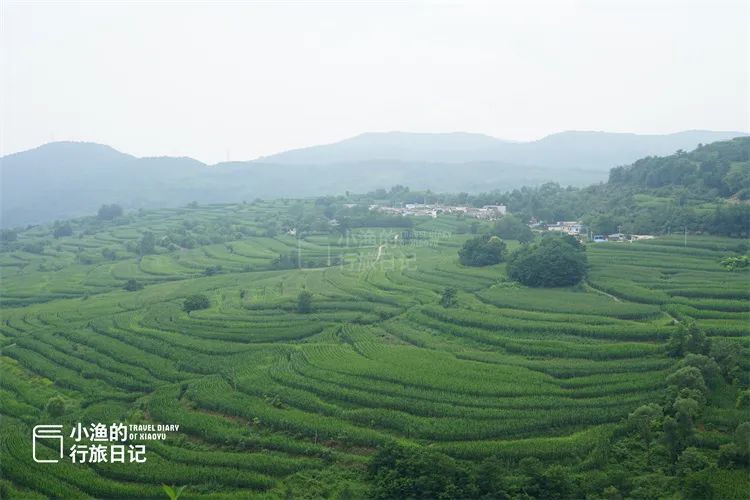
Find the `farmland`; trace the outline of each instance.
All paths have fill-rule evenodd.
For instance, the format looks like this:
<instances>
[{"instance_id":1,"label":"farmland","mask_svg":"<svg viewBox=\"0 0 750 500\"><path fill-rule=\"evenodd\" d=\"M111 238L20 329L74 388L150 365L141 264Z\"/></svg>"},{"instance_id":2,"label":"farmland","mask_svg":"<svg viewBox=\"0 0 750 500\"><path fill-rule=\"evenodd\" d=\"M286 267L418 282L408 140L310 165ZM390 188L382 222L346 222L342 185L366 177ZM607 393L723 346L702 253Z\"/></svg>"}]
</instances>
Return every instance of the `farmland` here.
<instances>
[{"instance_id":1,"label":"farmland","mask_svg":"<svg viewBox=\"0 0 750 500\"><path fill-rule=\"evenodd\" d=\"M669 340L682 323L693 323L717 344L728 339L740 352L749 348L748 271L728 272L718 261L747 249L743 240L705 236L667 237L630 244L610 243L586 246L590 269L585 283L575 287L532 289L507 280L503 264L481 267L460 266L456 251L469 236L456 230L465 222L454 217L415 220L415 237L404 238L404 227L354 227L348 230L289 231L269 228L269 221L294 220L295 214L316 210L313 200L258 201L247 203L146 211L113 221L72 220L73 235L51 238L49 225L22 230L12 249L0 253L2 309L0 371L1 416L0 459L3 497L162 497L162 483L187 486L185 497L361 497L370 494L367 466L378 449L390 444L436 451L460 463L479 463L490 458L512 464L530 456L580 473L637 407L662 403L665 381L677 363L668 353ZM147 444L148 460L136 466L112 464L35 464L31 454L31 428L39 423L179 423L180 431L162 442ZM748 413L735 405L741 386L725 382L711 395L693 444L713 459ZM741 497L748 486L744 471L722 469L710 479L717 494ZM185 312L182 301L196 293L209 298L209 308ZM446 286L458 290L454 307L442 307L438 301ZM312 312L300 313L297 300L302 290L311 293ZM51 418L47 403L58 396L64 401L64 414ZM155 239L154 251L138 254L146 233Z\"/></svg>"}]
</instances>

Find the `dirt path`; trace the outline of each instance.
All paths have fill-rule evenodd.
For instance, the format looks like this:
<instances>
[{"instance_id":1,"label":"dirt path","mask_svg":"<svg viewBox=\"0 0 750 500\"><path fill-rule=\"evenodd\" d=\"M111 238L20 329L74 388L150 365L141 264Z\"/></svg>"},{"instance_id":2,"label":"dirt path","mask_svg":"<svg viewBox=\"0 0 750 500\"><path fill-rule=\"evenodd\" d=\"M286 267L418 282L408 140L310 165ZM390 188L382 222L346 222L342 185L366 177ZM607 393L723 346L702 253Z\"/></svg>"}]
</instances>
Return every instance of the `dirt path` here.
<instances>
[{"instance_id":1,"label":"dirt path","mask_svg":"<svg viewBox=\"0 0 750 500\"><path fill-rule=\"evenodd\" d=\"M585 283L585 286L592 291L606 296L610 298L614 301L617 302L621 302L621 300L617 297L613 295L598 289L594 287L587 283Z\"/></svg>"},{"instance_id":2,"label":"dirt path","mask_svg":"<svg viewBox=\"0 0 750 500\"><path fill-rule=\"evenodd\" d=\"M387 245L383 244L378 247L378 252L376 257L375 262L377 262L381 259L383 248Z\"/></svg>"}]
</instances>

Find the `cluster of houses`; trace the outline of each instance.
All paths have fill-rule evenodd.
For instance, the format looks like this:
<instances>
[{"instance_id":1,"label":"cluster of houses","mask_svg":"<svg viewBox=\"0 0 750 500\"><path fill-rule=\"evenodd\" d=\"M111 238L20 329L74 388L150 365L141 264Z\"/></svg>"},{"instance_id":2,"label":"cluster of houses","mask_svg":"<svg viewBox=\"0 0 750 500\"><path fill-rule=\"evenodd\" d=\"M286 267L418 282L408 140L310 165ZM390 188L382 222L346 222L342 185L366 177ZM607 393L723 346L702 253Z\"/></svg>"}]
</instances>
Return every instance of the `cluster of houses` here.
<instances>
[{"instance_id":1,"label":"cluster of houses","mask_svg":"<svg viewBox=\"0 0 750 500\"><path fill-rule=\"evenodd\" d=\"M507 214L507 209L505 205L486 205L480 208L464 206L453 206L426 204L405 204L401 207L390 207L379 205L371 205L369 210L393 215L410 216L426 216L435 218L439 215L460 215L480 219L492 220L500 218Z\"/></svg>"},{"instance_id":2,"label":"cluster of houses","mask_svg":"<svg viewBox=\"0 0 750 500\"><path fill-rule=\"evenodd\" d=\"M587 238L595 243L606 242L629 242L648 239L652 239L653 235L642 235L618 233L610 234L587 234L587 230L581 221L559 221L555 223L544 225L534 221L529 227L543 229L552 232L556 232L571 235L580 238Z\"/></svg>"},{"instance_id":3,"label":"cluster of houses","mask_svg":"<svg viewBox=\"0 0 750 500\"><path fill-rule=\"evenodd\" d=\"M436 204L405 204L399 207L392 207L374 204L369 207L370 211L403 216L423 216L435 218L439 215L462 215L466 217L489 220L496 220L506 215L507 209L505 205L486 205L480 208L464 206L452 206ZM580 239L591 241L595 243L604 242L629 242L654 238L650 235L643 235L616 233L612 234L591 234L588 228L580 221L561 221L545 224L534 219L528 224L530 228L540 230L570 235Z\"/></svg>"}]
</instances>

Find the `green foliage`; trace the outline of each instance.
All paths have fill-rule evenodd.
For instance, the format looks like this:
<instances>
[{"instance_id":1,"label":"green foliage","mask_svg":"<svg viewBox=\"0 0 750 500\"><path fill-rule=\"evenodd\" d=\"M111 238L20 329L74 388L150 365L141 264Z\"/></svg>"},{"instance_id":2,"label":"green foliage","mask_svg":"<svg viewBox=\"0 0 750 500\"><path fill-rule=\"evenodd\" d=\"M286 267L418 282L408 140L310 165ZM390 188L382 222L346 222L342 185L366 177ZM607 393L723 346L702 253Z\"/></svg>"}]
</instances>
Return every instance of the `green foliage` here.
<instances>
[{"instance_id":1,"label":"green foliage","mask_svg":"<svg viewBox=\"0 0 750 500\"><path fill-rule=\"evenodd\" d=\"M183 302L183 310L189 313L192 311L206 309L210 307L210 300L206 295L202 294L196 294L187 297Z\"/></svg>"},{"instance_id":2,"label":"green foliage","mask_svg":"<svg viewBox=\"0 0 750 500\"><path fill-rule=\"evenodd\" d=\"M308 290L303 290L298 293L297 300L296 311L301 314L307 314L313 311L312 295Z\"/></svg>"},{"instance_id":3,"label":"green foliage","mask_svg":"<svg viewBox=\"0 0 750 500\"><path fill-rule=\"evenodd\" d=\"M678 364L678 367L687 367L691 366L697 368L700 372L704 380L710 385L715 385L720 381L721 375L721 371L719 366L714 359L708 356L701 354L688 353Z\"/></svg>"},{"instance_id":4,"label":"green foliage","mask_svg":"<svg viewBox=\"0 0 750 500\"><path fill-rule=\"evenodd\" d=\"M665 379L668 386L675 387L677 391L684 389L689 389L696 390L705 395L708 391L704 378L700 370L694 366L685 366L672 373Z\"/></svg>"},{"instance_id":5,"label":"green foliage","mask_svg":"<svg viewBox=\"0 0 750 500\"><path fill-rule=\"evenodd\" d=\"M379 450L370 463L368 471L374 486L373 491L374 498L422 498L426 499L445 498L463 498L471 496L468 483L469 479L467 471L458 463L446 456L423 448L407 448L392 444L387 444Z\"/></svg>"},{"instance_id":6,"label":"green foliage","mask_svg":"<svg viewBox=\"0 0 750 500\"><path fill-rule=\"evenodd\" d=\"M105 204L100 207L98 211L97 216L100 220L112 220L123 215L123 210L121 206L116 204L112 204L108 205Z\"/></svg>"},{"instance_id":7,"label":"green foliage","mask_svg":"<svg viewBox=\"0 0 750 500\"><path fill-rule=\"evenodd\" d=\"M170 500L178 500L186 487L186 485L179 487L169 486L164 483L163 488Z\"/></svg>"},{"instance_id":8,"label":"green foliage","mask_svg":"<svg viewBox=\"0 0 750 500\"><path fill-rule=\"evenodd\" d=\"M451 307L455 305L456 297L457 293L455 288L451 287L446 287L443 291L441 295L440 304L444 307Z\"/></svg>"},{"instance_id":9,"label":"green foliage","mask_svg":"<svg viewBox=\"0 0 750 500\"><path fill-rule=\"evenodd\" d=\"M585 276L587 269L587 258L583 247L573 239L568 238L548 237L535 244L525 246L513 252L508 260L507 271L509 278L515 280L532 287L550 287L569 286L579 283Z\"/></svg>"},{"instance_id":10,"label":"green foliage","mask_svg":"<svg viewBox=\"0 0 750 500\"><path fill-rule=\"evenodd\" d=\"M467 266L486 266L500 263L504 260L506 249L506 245L498 236L484 235L466 241L458 253L460 263Z\"/></svg>"},{"instance_id":11,"label":"green foliage","mask_svg":"<svg viewBox=\"0 0 750 500\"><path fill-rule=\"evenodd\" d=\"M221 273L223 269L224 268L220 265L213 265L207 267L204 272L205 277L206 276L213 276Z\"/></svg>"},{"instance_id":12,"label":"green foliage","mask_svg":"<svg viewBox=\"0 0 750 500\"><path fill-rule=\"evenodd\" d=\"M641 406L628 416L627 424L629 428L637 431L643 440L647 447L652 439L654 434L655 428L658 424L662 416L663 412L662 408L654 403Z\"/></svg>"},{"instance_id":13,"label":"green foliage","mask_svg":"<svg viewBox=\"0 0 750 500\"><path fill-rule=\"evenodd\" d=\"M707 353L710 347L709 343L705 334L695 321L689 320L679 324L676 329L670 337L667 348L667 352L670 356L677 357L681 357L688 353L702 354Z\"/></svg>"},{"instance_id":14,"label":"green foliage","mask_svg":"<svg viewBox=\"0 0 750 500\"><path fill-rule=\"evenodd\" d=\"M72 227L69 223L65 222L65 223L56 222L53 228L53 237L58 238L72 235L73 231Z\"/></svg>"},{"instance_id":15,"label":"green foliage","mask_svg":"<svg viewBox=\"0 0 750 500\"><path fill-rule=\"evenodd\" d=\"M48 414L53 417L59 417L65 414L66 405L64 399L60 395L56 395L49 399L46 404L45 409Z\"/></svg>"},{"instance_id":16,"label":"green foliage","mask_svg":"<svg viewBox=\"0 0 750 500\"><path fill-rule=\"evenodd\" d=\"M0 243L5 244L15 242L17 239L18 235L17 231L9 229L2 229L0 232Z\"/></svg>"},{"instance_id":17,"label":"green foliage","mask_svg":"<svg viewBox=\"0 0 750 500\"><path fill-rule=\"evenodd\" d=\"M736 271L747 268L750 263L750 258L746 255L742 255L740 256L731 256L723 258L720 262L721 266L730 271Z\"/></svg>"},{"instance_id":18,"label":"green foliage","mask_svg":"<svg viewBox=\"0 0 750 500\"><path fill-rule=\"evenodd\" d=\"M139 283L137 280L130 278L125 284L123 288L127 291L131 291L132 292L137 291L143 288L143 284Z\"/></svg>"},{"instance_id":19,"label":"green foliage","mask_svg":"<svg viewBox=\"0 0 750 500\"><path fill-rule=\"evenodd\" d=\"M138 247L138 252L140 256L152 254L156 251L155 250L156 242L155 235L150 231L146 231L141 238Z\"/></svg>"},{"instance_id":20,"label":"green foliage","mask_svg":"<svg viewBox=\"0 0 750 500\"><path fill-rule=\"evenodd\" d=\"M508 214L496 222L493 227L493 233L506 240L516 240L522 243L527 243L533 240L534 234L527 225L516 216Z\"/></svg>"}]
</instances>

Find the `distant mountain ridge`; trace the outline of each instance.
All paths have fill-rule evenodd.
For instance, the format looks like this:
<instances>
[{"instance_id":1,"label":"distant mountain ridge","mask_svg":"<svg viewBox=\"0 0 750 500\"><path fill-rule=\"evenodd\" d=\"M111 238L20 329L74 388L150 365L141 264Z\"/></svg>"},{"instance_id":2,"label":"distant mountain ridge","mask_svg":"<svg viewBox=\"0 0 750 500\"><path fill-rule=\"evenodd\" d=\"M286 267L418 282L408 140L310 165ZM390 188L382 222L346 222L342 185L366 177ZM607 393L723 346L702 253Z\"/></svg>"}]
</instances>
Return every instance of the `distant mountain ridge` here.
<instances>
[{"instance_id":1,"label":"distant mountain ridge","mask_svg":"<svg viewBox=\"0 0 750 500\"><path fill-rule=\"evenodd\" d=\"M720 132L700 130L692 130L663 135L648 135L584 131L568 131L550 135L535 141L523 142L508 141L486 135L461 132L435 134L400 132L366 133L334 143L291 150L260 158L256 161L267 163L292 164L314 164L356 162L374 160L387 160L453 163L462 163L478 161L492 161L555 168L580 168L604 170L647 156L672 154L679 149L693 149L700 143L707 143L730 139L748 134L740 132Z\"/></svg>"},{"instance_id":2,"label":"distant mountain ridge","mask_svg":"<svg viewBox=\"0 0 750 500\"><path fill-rule=\"evenodd\" d=\"M127 209L173 207L196 201L200 203L233 202L257 198L300 197L368 191L397 184L441 192L476 192L510 189L552 181L567 185L581 186L606 180L610 168L631 163L641 157L670 154L679 149L689 150L700 144L746 135L739 132L688 131L664 136L647 136L598 132L565 132L527 143L505 141L484 135L459 132L450 134L368 133L333 144L293 150L250 161L221 163L211 166L189 157L153 157L139 158L100 144L73 142L56 142L0 158L0 227L12 227L92 214L104 203L118 203Z\"/></svg>"}]
</instances>

